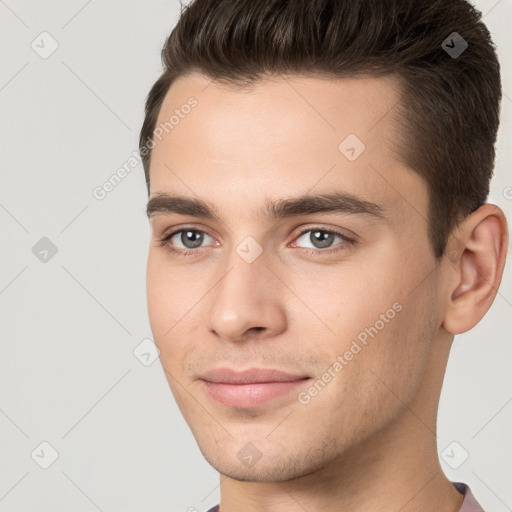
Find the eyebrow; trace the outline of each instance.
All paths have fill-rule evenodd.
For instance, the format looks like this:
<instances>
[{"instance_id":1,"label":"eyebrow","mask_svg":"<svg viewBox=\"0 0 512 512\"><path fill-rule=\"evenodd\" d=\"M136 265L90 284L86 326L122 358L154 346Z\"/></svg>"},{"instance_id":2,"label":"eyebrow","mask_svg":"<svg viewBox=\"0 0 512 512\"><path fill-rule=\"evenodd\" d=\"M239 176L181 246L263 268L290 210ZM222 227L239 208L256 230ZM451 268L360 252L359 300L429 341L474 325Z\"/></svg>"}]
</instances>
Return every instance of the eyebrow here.
<instances>
[{"instance_id":1,"label":"eyebrow","mask_svg":"<svg viewBox=\"0 0 512 512\"><path fill-rule=\"evenodd\" d=\"M307 195L291 198L286 198L275 200L267 200L265 206L258 209L257 213L263 220L270 221L292 217L321 213L367 215L381 220L385 219L385 211L383 207L350 193L335 192L316 195ZM159 193L149 199L146 210L146 215L150 218L158 214L181 214L221 222L221 217L215 206L201 199L163 193Z\"/></svg>"}]
</instances>

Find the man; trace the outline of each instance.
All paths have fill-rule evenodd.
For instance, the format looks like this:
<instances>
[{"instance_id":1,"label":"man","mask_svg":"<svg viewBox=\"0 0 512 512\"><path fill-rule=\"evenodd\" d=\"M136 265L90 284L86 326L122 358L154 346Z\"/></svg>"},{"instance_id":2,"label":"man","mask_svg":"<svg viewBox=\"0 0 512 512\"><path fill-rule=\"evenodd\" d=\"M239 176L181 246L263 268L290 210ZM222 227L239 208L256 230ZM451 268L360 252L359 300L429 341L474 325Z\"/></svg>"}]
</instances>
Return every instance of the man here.
<instances>
[{"instance_id":1,"label":"man","mask_svg":"<svg viewBox=\"0 0 512 512\"><path fill-rule=\"evenodd\" d=\"M149 194L148 210L152 231L147 270L148 315L165 374L180 409L207 461L221 474L219 512L260 511L470 512L482 510L466 485L448 481L437 458L436 417L445 368L454 335L468 331L482 319L496 296L505 264L508 235L506 219L499 207L486 203L492 173L501 94L499 65L489 35L476 10L465 1L196 0L184 9L162 52L165 70L148 95L140 142Z\"/></svg>"}]
</instances>

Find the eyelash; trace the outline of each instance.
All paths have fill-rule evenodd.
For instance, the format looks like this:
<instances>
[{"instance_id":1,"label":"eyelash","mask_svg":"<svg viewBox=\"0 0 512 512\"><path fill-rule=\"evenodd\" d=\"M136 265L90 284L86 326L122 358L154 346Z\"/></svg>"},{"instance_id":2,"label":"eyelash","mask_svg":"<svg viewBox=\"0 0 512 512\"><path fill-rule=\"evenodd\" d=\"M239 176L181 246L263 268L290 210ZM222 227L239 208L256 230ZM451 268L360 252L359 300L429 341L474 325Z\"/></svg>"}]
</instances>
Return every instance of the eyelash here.
<instances>
[{"instance_id":1,"label":"eyelash","mask_svg":"<svg viewBox=\"0 0 512 512\"><path fill-rule=\"evenodd\" d=\"M313 231L319 231L323 233L333 234L338 236L343 239L343 243L338 244L335 248L321 249L312 249L308 248L302 249L309 255L315 257L321 257L321 255L336 253L346 250L346 245L352 246L356 244L356 240L348 237L344 234L336 230L326 229L318 227L311 227L304 230L297 235L294 240L300 238L306 233ZM196 229L192 227L181 227L162 238L157 240L163 248L164 247L171 254L187 257L200 254L206 248L192 249L176 249L167 242L177 234L186 231L191 231L195 233L203 233L209 236L204 230Z\"/></svg>"}]
</instances>

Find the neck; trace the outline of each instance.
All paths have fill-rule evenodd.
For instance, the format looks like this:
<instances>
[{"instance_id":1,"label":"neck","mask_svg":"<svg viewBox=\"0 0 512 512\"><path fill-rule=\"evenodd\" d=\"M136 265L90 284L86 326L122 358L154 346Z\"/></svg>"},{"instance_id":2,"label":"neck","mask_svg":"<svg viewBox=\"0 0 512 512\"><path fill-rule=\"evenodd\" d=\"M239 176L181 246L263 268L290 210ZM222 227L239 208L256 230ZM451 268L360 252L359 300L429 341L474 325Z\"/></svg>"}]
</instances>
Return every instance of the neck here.
<instances>
[{"instance_id":1,"label":"neck","mask_svg":"<svg viewBox=\"0 0 512 512\"><path fill-rule=\"evenodd\" d=\"M451 341L447 333L436 340L421 387L412 403L405 407L401 416L377 435L359 444L324 466L321 470L285 482L244 482L221 475L221 490L220 512L281 512L285 510L306 510L310 512L323 512L327 510L336 510L344 512L388 512L392 510L403 512L458 512L464 499L445 476L438 461L436 427L438 402Z\"/></svg>"}]
</instances>

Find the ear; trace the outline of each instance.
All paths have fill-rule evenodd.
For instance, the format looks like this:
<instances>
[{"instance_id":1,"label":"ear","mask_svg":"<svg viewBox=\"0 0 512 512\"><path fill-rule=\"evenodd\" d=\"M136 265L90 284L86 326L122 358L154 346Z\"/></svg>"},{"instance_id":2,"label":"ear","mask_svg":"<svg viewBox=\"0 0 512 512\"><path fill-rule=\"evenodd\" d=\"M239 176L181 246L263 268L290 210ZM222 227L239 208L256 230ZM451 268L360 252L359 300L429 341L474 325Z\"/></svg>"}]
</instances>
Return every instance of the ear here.
<instances>
[{"instance_id":1,"label":"ear","mask_svg":"<svg viewBox=\"0 0 512 512\"><path fill-rule=\"evenodd\" d=\"M489 309L495 299L502 277L508 249L508 227L504 213L498 206L491 204L485 204L465 219L448 241L446 253L443 257L449 266L449 278L446 282L450 283L446 289L446 303L445 314L442 325L449 332L453 334L459 334L467 331L474 327L483 317Z\"/></svg>"}]
</instances>

